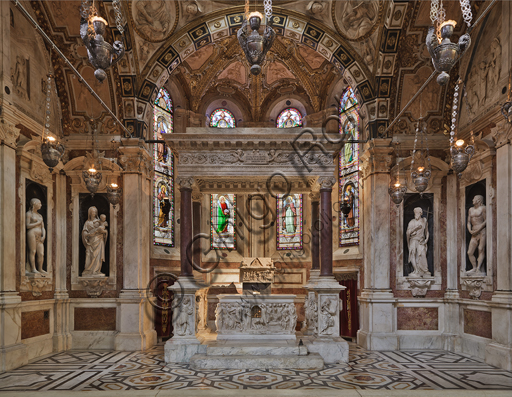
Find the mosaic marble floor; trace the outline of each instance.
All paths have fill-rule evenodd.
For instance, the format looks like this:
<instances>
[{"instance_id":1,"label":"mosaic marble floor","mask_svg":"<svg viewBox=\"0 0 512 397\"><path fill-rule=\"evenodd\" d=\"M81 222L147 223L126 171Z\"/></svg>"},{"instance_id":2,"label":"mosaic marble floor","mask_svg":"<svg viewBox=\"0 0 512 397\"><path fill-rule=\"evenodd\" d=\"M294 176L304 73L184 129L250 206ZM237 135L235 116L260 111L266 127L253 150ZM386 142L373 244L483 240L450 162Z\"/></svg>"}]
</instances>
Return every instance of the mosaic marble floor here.
<instances>
[{"instance_id":1,"label":"mosaic marble floor","mask_svg":"<svg viewBox=\"0 0 512 397\"><path fill-rule=\"evenodd\" d=\"M351 344L349 364L326 365L326 369L319 371L272 370L215 370L195 371L184 365L165 366L162 344L146 352L78 351L56 353L36 360L27 365L12 371L0 374L0 392L11 391L82 391L161 390L180 389L195 390L208 389L212 390L227 389L332 389L402 390L477 389L512 390L512 373L488 365L476 359L457 354L441 351L370 352Z\"/></svg>"}]
</instances>

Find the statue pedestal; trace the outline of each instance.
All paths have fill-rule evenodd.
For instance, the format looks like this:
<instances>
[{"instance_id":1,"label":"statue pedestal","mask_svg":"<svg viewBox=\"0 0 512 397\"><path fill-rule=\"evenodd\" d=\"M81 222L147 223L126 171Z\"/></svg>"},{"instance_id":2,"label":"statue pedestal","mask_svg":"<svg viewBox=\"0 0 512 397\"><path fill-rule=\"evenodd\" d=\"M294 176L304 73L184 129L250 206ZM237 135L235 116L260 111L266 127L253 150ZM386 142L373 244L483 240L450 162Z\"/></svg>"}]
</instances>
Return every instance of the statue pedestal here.
<instances>
[{"instance_id":1,"label":"statue pedestal","mask_svg":"<svg viewBox=\"0 0 512 397\"><path fill-rule=\"evenodd\" d=\"M165 363L188 363L193 355L206 352L206 345L202 345L196 336L196 317L197 313L196 306L196 292L205 286L200 284L192 277L186 277L180 276L175 284L169 287L169 290L173 291L174 295L172 306L173 313L172 320L174 336L166 342L164 349L165 351Z\"/></svg>"},{"instance_id":2,"label":"statue pedestal","mask_svg":"<svg viewBox=\"0 0 512 397\"><path fill-rule=\"evenodd\" d=\"M305 286L307 293L305 304L306 315L305 326L303 329L304 338L304 342L310 352L314 352L321 355L325 363L348 362L348 343L340 337L340 312L342 309L338 293L347 287L342 286L331 276L320 276L315 273L319 271L312 271L311 278Z\"/></svg>"}]
</instances>

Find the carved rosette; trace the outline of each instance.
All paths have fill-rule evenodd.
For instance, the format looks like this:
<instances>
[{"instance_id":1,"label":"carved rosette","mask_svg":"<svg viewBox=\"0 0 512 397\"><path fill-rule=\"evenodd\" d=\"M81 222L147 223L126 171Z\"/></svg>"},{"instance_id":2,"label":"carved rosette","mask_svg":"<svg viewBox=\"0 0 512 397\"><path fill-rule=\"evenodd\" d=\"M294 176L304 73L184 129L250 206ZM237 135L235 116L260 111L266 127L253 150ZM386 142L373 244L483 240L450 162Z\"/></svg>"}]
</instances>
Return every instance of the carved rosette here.
<instances>
[{"instance_id":1,"label":"carved rosette","mask_svg":"<svg viewBox=\"0 0 512 397\"><path fill-rule=\"evenodd\" d=\"M411 289L413 297L425 297L427 292L434 283L435 282L434 278L416 278L408 277L407 280Z\"/></svg>"},{"instance_id":2,"label":"carved rosette","mask_svg":"<svg viewBox=\"0 0 512 397\"><path fill-rule=\"evenodd\" d=\"M473 299L479 299L484 288L485 280L485 276L481 276L483 277L466 277L462 278L462 282L469 292L470 297Z\"/></svg>"}]
</instances>

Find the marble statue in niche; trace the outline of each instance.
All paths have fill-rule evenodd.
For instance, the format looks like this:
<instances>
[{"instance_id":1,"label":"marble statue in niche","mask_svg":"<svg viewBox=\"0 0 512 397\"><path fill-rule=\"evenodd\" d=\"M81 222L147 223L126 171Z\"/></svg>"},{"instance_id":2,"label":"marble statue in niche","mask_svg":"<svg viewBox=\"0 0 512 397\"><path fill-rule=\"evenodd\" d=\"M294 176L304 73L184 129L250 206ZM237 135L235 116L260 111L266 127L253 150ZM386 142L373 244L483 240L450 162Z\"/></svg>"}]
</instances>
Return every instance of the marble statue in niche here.
<instances>
[{"instance_id":1,"label":"marble statue in niche","mask_svg":"<svg viewBox=\"0 0 512 397\"><path fill-rule=\"evenodd\" d=\"M194 302L190 296L184 296L181 304L176 306L173 310L174 330L175 334L180 336L193 335L194 331L191 326L190 318L194 313Z\"/></svg>"},{"instance_id":2,"label":"marble statue in niche","mask_svg":"<svg viewBox=\"0 0 512 397\"><path fill-rule=\"evenodd\" d=\"M466 273L482 273L482 265L485 258L486 236L486 209L484 205L484 198L480 195L475 195L473 199L473 207L469 208L467 227L471 237L467 253L472 267L473 268ZM478 247L478 260L475 256L475 252Z\"/></svg>"},{"instance_id":3,"label":"marble statue in niche","mask_svg":"<svg viewBox=\"0 0 512 397\"><path fill-rule=\"evenodd\" d=\"M93 206L88 209L88 218L83 227L82 232L82 241L86 249L85 254L85 268L81 276L106 276L101 271L102 264L105 260L105 248L108 235L106 228L108 224L106 220L106 215L103 214L98 217L98 212L97 207Z\"/></svg>"},{"instance_id":4,"label":"marble statue in niche","mask_svg":"<svg viewBox=\"0 0 512 397\"><path fill-rule=\"evenodd\" d=\"M427 219L422 217L423 211L421 207L416 207L414 210L414 218L409 223L406 232L407 242L409 253L409 260L414 270L408 275L417 277L432 276L428 268L427 255L427 246L429 235Z\"/></svg>"},{"instance_id":5,"label":"marble statue in niche","mask_svg":"<svg viewBox=\"0 0 512 397\"><path fill-rule=\"evenodd\" d=\"M44 243L46 236L46 231L44 225L43 216L37 212L42 206L41 200L34 198L30 202L30 208L26 215L26 242L27 252L26 273L41 273L46 274L47 272L43 270L44 256Z\"/></svg>"}]
</instances>

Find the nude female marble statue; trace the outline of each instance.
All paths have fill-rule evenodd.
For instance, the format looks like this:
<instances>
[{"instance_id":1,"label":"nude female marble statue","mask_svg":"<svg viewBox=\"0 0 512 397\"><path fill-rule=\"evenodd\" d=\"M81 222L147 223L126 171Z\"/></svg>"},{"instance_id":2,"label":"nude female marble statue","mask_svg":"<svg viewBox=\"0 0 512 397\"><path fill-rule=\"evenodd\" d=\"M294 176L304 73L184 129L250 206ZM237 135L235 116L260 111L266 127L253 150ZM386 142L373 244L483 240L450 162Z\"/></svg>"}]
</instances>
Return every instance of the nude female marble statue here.
<instances>
[{"instance_id":1,"label":"nude female marble statue","mask_svg":"<svg viewBox=\"0 0 512 397\"><path fill-rule=\"evenodd\" d=\"M44 256L44 241L46 236L46 232L43 221L42 215L37 212L42 206L41 201L34 197L30 202L30 208L26 215L26 236L27 254L26 273L41 273L46 274L47 272L43 270ZM36 268L36 263L37 265L37 271Z\"/></svg>"},{"instance_id":2,"label":"nude female marble statue","mask_svg":"<svg viewBox=\"0 0 512 397\"><path fill-rule=\"evenodd\" d=\"M483 196L477 194L473 199L473 207L470 208L468 212L468 219L467 228L472 237L471 236L467 253L473 268L466 273L482 273L481 268L485 257L486 235L486 209L483 203ZM478 261L474 254L478 247Z\"/></svg>"},{"instance_id":3,"label":"nude female marble statue","mask_svg":"<svg viewBox=\"0 0 512 397\"><path fill-rule=\"evenodd\" d=\"M414 270L409 276L416 277L431 276L430 270L428 270L427 253L427 245L429 237L427 219L422 217L423 209L417 206L414 210L414 218L409 222L406 234L409 251L409 261L412 265Z\"/></svg>"},{"instance_id":4,"label":"nude female marble statue","mask_svg":"<svg viewBox=\"0 0 512 397\"><path fill-rule=\"evenodd\" d=\"M82 241L86 249L85 268L81 276L106 276L101 271L102 264L105 260L105 246L108 235L108 232L105 228L107 225L103 215L101 221L98 217L98 211L96 207L93 206L88 209L88 218L83 227L82 234Z\"/></svg>"}]
</instances>

